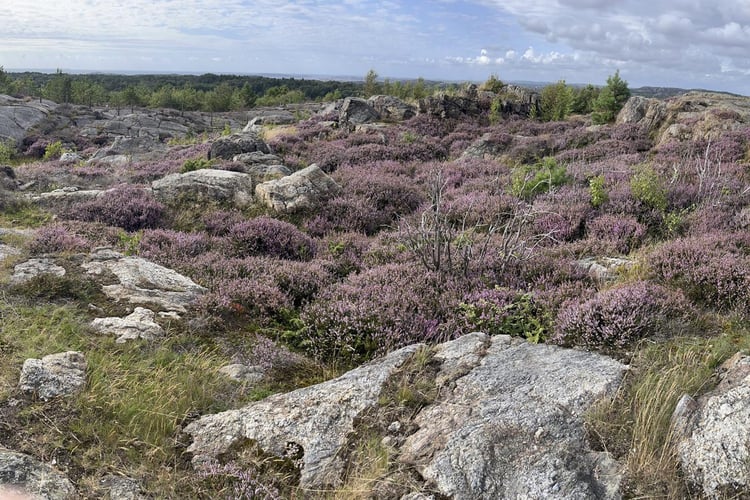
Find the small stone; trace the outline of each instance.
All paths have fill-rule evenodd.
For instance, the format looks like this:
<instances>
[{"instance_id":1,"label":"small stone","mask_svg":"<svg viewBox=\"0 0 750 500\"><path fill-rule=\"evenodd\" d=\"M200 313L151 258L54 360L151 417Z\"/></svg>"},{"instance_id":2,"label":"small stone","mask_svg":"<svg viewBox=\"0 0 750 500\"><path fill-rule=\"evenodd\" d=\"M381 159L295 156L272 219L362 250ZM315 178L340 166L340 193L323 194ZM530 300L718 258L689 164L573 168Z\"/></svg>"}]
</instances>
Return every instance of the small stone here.
<instances>
[{"instance_id":1,"label":"small stone","mask_svg":"<svg viewBox=\"0 0 750 500\"><path fill-rule=\"evenodd\" d=\"M258 383L263 380L265 374L260 366L250 366L242 364L230 364L219 369L219 373L223 374L231 379L242 382L251 383Z\"/></svg>"},{"instance_id":2,"label":"small stone","mask_svg":"<svg viewBox=\"0 0 750 500\"><path fill-rule=\"evenodd\" d=\"M388 427L388 432L395 433L393 434L400 432L402 428L402 424L398 421L393 421Z\"/></svg>"},{"instance_id":3,"label":"small stone","mask_svg":"<svg viewBox=\"0 0 750 500\"><path fill-rule=\"evenodd\" d=\"M43 258L39 259L31 259L15 266L13 275L10 280L11 284L18 285L23 284L38 276L46 274L61 277L66 274L66 270L62 267L58 265L52 259Z\"/></svg>"},{"instance_id":4,"label":"small stone","mask_svg":"<svg viewBox=\"0 0 750 500\"><path fill-rule=\"evenodd\" d=\"M40 399L47 400L57 397L71 395L82 390L86 380L86 370L87 364L82 353L75 351L66 352L48 355L40 359L27 359L23 365L19 382L19 388L22 392L31 393L36 393Z\"/></svg>"}]
</instances>

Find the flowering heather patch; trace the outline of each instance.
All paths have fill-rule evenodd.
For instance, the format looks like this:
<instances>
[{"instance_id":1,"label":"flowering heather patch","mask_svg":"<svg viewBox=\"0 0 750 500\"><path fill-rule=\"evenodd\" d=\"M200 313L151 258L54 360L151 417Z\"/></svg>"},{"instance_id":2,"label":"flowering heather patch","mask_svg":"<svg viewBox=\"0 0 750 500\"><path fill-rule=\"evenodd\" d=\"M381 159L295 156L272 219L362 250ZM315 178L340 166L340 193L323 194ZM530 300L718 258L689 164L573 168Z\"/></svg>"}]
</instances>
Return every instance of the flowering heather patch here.
<instances>
[{"instance_id":1,"label":"flowering heather patch","mask_svg":"<svg viewBox=\"0 0 750 500\"><path fill-rule=\"evenodd\" d=\"M28 245L29 251L33 254L53 253L62 252L74 252L85 251L90 248L90 242L61 225L53 225L38 229L31 240Z\"/></svg>"},{"instance_id":2,"label":"flowering heather patch","mask_svg":"<svg viewBox=\"0 0 750 500\"><path fill-rule=\"evenodd\" d=\"M411 343L435 341L456 333L453 329L447 327L446 321L453 318L461 296L465 293L462 282L443 282L436 273L424 272L410 264L388 264L363 271L322 291L315 300L302 310L301 318L306 326L309 339L305 347L318 359L330 360L337 359L353 362L360 362L380 353L384 353Z\"/></svg>"},{"instance_id":3,"label":"flowering heather patch","mask_svg":"<svg viewBox=\"0 0 750 500\"><path fill-rule=\"evenodd\" d=\"M311 260L315 254L315 246L312 239L292 224L266 216L262 216L234 224L228 231L227 238L231 255L238 257L263 255L293 260Z\"/></svg>"},{"instance_id":4,"label":"flowering heather patch","mask_svg":"<svg viewBox=\"0 0 750 500\"><path fill-rule=\"evenodd\" d=\"M679 322L687 316L690 309L690 304L681 293L673 291L661 286L641 281L601 292L586 301L573 300L563 304L556 318L555 334L549 340L554 343L592 348L624 348L643 338L650 336L669 336Z\"/></svg>"},{"instance_id":5,"label":"flowering heather patch","mask_svg":"<svg viewBox=\"0 0 750 500\"><path fill-rule=\"evenodd\" d=\"M235 225L247 219L238 211L215 210L202 216L201 221L207 233L213 236L224 236L228 235L231 228Z\"/></svg>"},{"instance_id":6,"label":"flowering heather patch","mask_svg":"<svg viewBox=\"0 0 750 500\"><path fill-rule=\"evenodd\" d=\"M649 255L648 262L650 272L653 278L680 288L693 300L721 310L730 310L737 307L747 308L750 285L750 258L748 254L750 247L750 236L744 233L712 233L701 236L681 238L665 243L657 248Z\"/></svg>"},{"instance_id":7,"label":"flowering heather patch","mask_svg":"<svg viewBox=\"0 0 750 500\"><path fill-rule=\"evenodd\" d=\"M322 260L327 264L327 267L336 277L343 278L352 273L360 271L364 267L363 259L372 243L367 237L355 232L331 233L318 242L317 246L320 250L318 256Z\"/></svg>"},{"instance_id":8,"label":"flowering heather patch","mask_svg":"<svg viewBox=\"0 0 750 500\"><path fill-rule=\"evenodd\" d=\"M168 267L183 269L187 261L220 247L221 240L203 233L188 233L170 230L156 229L144 231L138 243L138 253L145 258L152 260Z\"/></svg>"},{"instance_id":9,"label":"flowering heather patch","mask_svg":"<svg viewBox=\"0 0 750 500\"><path fill-rule=\"evenodd\" d=\"M210 314L218 314L222 316L248 316L258 323L263 324L283 311L291 308L292 305L288 298L279 288L272 277L267 275L251 277L215 281L209 292L199 298L197 304L198 308Z\"/></svg>"},{"instance_id":10,"label":"flowering heather patch","mask_svg":"<svg viewBox=\"0 0 750 500\"><path fill-rule=\"evenodd\" d=\"M640 223L632 216L603 214L593 219L586 224L586 231L588 238L594 239L605 243L614 251L623 254L627 254L641 245L646 234L646 227Z\"/></svg>"},{"instance_id":11,"label":"flowering heather patch","mask_svg":"<svg viewBox=\"0 0 750 500\"><path fill-rule=\"evenodd\" d=\"M564 186L557 190L539 197L533 202L533 211L535 215L534 228L538 233L551 235L550 241L570 241L576 239L582 235L585 220L592 210L588 191L579 187L569 186Z\"/></svg>"},{"instance_id":12,"label":"flowering heather patch","mask_svg":"<svg viewBox=\"0 0 750 500\"><path fill-rule=\"evenodd\" d=\"M163 205L155 199L150 191L140 187L126 184L114 188L94 199L73 204L61 214L65 218L93 222L101 222L105 224L122 228L128 231L135 231L146 228L152 228L157 226L161 223L165 210Z\"/></svg>"}]
</instances>

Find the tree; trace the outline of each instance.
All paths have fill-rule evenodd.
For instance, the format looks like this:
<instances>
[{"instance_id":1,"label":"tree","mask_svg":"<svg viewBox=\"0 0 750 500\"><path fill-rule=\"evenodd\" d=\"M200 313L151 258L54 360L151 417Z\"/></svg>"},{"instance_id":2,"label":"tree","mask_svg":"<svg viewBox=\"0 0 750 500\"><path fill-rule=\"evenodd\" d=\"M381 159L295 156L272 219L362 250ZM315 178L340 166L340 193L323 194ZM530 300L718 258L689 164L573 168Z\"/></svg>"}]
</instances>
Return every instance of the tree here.
<instances>
[{"instance_id":1,"label":"tree","mask_svg":"<svg viewBox=\"0 0 750 500\"><path fill-rule=\"evenodd\" d=\"M49 99L58 103L69 103L72 99L72 81L70 76L62 72L62 70L58 69L55 75L44 87L44 95Z\"/></svg>"},{"instance_id":2,"label":"tree","mask_svg":"<svg viewBox=\"0 0 750 500\"><path fill-rule=\"evenodd\" d=\"M590 114L593 110L593 105L600 92L599 89L590 84L589 84L584 87L579 88L574 91L574 93L571 112L577 114Z\"/></svg>"},{"instance_id":3,"label":"tree","mask_svg":"<svg viewBox=\"0 0 750 500\"><path fill-rule=\"evenodd\" d=\"M3 66L0 66L0 93L6 93L9 91L10 83L10 78L4 70Z\"/></svg>"},{"instance_id":4,"label":"tree","mask_svg":"<svg viewBox=\"0 0 750 500\"><path fill-rule=\"evenodd\" d=\"M71 90L72 102L79 104L86 105L90 107L96 104L100 104L107 100L106 91L102 85L93 82L87 79L77 79L71 83Z\"/></svg>"},{"instance_id":5,"label":"tree","mask_svg":"<svg viewBox=\"0 0 750 500\"><path fill-rule=\"evenodd\" d=\"M126 87L122 94L123 104L126 106L130 106L132 114L135 106L140 106L145 103L142 98L141 94L135 86L131 85Z\"/></svg>"},{"instance_id":6,"label":"tree","mask_svg":"<svg viewBox=\"0 0 750 500\"><path fill-rule=\"evenodd\" d=\"M544 87L541 92L541 119L544 121L561 121L566 119L572 108L573 96L572 90L563 79L554 84L550 85Z\"/></svg>"},{"instance_id":7,"label":"tree","mask_svg":"<svg viewBox=\"0 0 750 500\"><path fill-rule=\"evenodd\" d=\"M370 97L379 93L379 86L377 82L378 74L371 68L365 76L363 91L364 97L366 98Z\"/></svg>"},{"instance_id":8,"label":"tree","mask_svg":"<svg viewBox=\"0 0 750 500\"><path fill-rule=\"evenodd\" d=\"M255 107L258 96L253 90L250 84L247 81L243 86L240 91L240 95L243 105L247 108L251 108Z\"/></svg>"},{"instance_id":9,"label":"tree","mask_svg":"<svg viewBox=\"0 0 750 500\"><path fill-rule=\"evenodd\" d=\"M593 112L592 119L594 123L599 124L609 123L614 121L618 113L627 101L631 94L627 82L621 79L617 70L615 74L608 77L606 86L600 92L593 105Z\"/></svg>"},{"instance_id":10,"label":"tree","mask_svg":"<svg viewBox=\"0 0 750 500\"><path fill-rule=\"evenodd\" d=\"M480 89L483 90L492 92L497 93L501 93L503 88L505 85L498 77L496 74L492 74L485 82L480 85Z\"/></svg>"}]
</instances>

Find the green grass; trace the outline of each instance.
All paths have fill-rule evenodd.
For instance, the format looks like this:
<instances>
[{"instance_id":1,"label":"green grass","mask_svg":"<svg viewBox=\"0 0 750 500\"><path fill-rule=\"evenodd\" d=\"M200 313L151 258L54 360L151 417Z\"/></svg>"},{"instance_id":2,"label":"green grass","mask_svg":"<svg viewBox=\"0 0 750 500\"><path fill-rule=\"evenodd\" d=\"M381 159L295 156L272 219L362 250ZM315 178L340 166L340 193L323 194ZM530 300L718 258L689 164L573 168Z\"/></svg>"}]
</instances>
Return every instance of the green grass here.
<instances>
[{"instance_id":1,"label":"green grass","mask_svg":"<svg viewBox=\"0 0 750 500\"><path fill-rule=\"evenodd\" d=\"M672 441L671 416L678 401L684 393L696 397L711 389L716 383L715 374L717 367L736 352L750 350L750 331L741 319L731 318L718 326L721 331L716 337L691 337L675 338L663 343L643 343L631 361L631 369L621 389L613 399L600 403L588 414L588 423L592 438L626 465L625 496L637 498L685 498L690 495L681 476L678 461Z\"/></svg>"}]
</instances>

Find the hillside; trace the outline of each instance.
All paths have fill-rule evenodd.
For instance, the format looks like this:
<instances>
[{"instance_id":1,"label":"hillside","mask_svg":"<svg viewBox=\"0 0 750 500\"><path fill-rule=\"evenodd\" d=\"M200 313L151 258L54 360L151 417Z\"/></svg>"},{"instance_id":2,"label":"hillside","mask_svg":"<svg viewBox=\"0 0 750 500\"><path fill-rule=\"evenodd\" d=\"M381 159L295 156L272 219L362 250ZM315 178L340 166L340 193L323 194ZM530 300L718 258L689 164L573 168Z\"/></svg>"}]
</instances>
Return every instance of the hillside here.
<instances>
[{"instance_id":1,"label":"hillside","mask_svg":"<svg viewBox=\"0 0 750 500\"><path fill-rule=\"evenodd\" d=\"M750 495L748 374L750 262L750 97L693 91L662 100L632 97L613 124L595 126L585 114L560 122L538 122L539 95L510 85L497 94L472 87L409 102L387 95L220 113L162 109L90 107L0 96L0 257L0 485L44 498L404 498L740 498Z\"/></svg>"}]
</instances>

